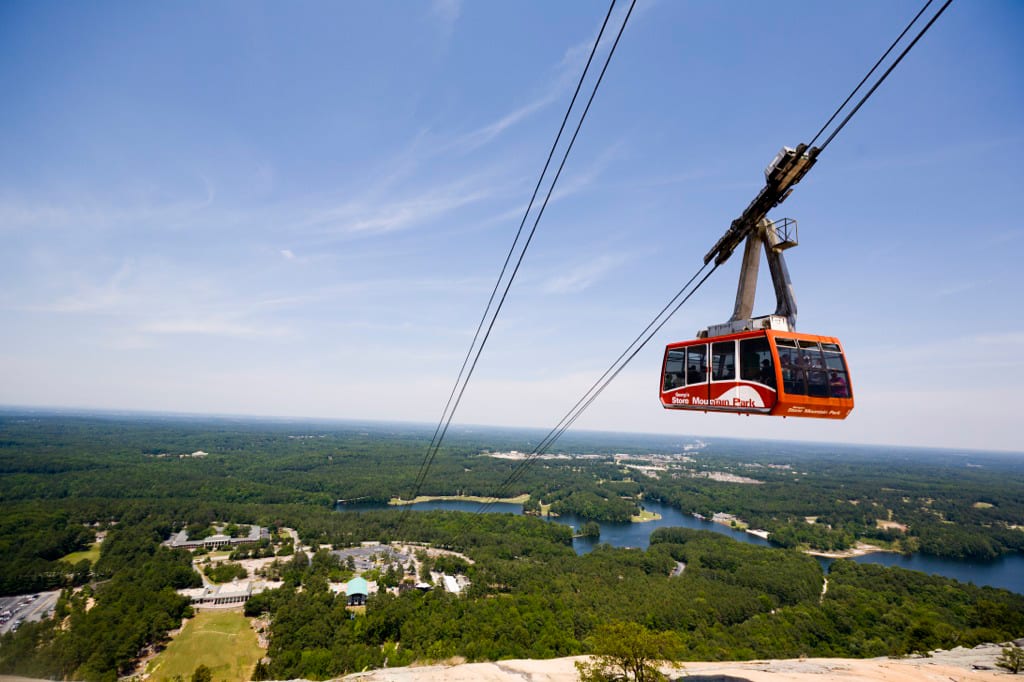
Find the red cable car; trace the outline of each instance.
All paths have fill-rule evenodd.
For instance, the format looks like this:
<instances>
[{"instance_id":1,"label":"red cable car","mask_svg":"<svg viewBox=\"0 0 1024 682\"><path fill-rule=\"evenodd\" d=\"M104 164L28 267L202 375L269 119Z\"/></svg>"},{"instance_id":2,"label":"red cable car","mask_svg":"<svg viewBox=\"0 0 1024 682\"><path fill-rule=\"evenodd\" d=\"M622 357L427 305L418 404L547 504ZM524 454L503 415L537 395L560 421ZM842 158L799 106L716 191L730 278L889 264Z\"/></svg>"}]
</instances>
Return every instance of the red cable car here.
<instances>
[{"instance_id":1,"label":"red cable car","mask_svg":"<svg viewBox=\"0 0 1024 682\"><path fill-rule=\"evenodd\" d=\"M725 262L742 240L746 242L740 273L734 313L728 322L707 327L695 340L668 344L663 362L659 397L665 409L712 411L782 416L845 419L855 406L847 363L838 338L795 332L797 308L783 251L797 245L797 223L792 219L767 220L766 213L781 202L814 163L819 149L799 145L796 149L784 148L765 169L766 185L703 260L706 266L713 258L717 266ZM762 246L768 262L777 302L775 314L751 318Z\"/></svg>"},{"instance_id":2,"label":"red cable car","mask_svg":"<svg viewBox=\"0 0 1024 682\"><path fill-rule=\"evenodd\" d=\"M838 338L764 329L675 343L667 346L662 372L661 401L664 408L784 416L844 419L853 409L853 395L844 354Z\"/></svg>"}]
</instances>

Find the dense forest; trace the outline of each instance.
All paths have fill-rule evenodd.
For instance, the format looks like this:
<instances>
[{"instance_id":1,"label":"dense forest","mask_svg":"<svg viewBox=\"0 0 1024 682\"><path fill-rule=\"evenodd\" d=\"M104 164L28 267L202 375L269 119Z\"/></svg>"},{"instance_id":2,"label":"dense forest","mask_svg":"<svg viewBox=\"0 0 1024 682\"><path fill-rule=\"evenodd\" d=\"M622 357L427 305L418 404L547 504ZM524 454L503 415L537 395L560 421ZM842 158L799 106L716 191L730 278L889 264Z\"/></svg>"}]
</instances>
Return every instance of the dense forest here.
<instances>
[{"instance_id":1,"label":"dense forest","mask_svg":"<svg viewBox=\"0 0 1024 682\"><path fill-rule=\"evenodd\" d=\"M544 434L512 430L453 431L419 489L415 482L431 432L416 426L183 419L26 416L0 414L0 501L9 512L0 522L0 563L0 594L24 591L25 580L43 580L38 589L60 582L69 570L54 563L70 549L88 545L92 535L81 524L115 518L125 506L138 501L191 501L268 505L293 504L329 508L339 499L378 501L421 495L530 495L527 507L602 521L621 521L638 512L641 499L656 499L697 514L730 513L756 528L768 530L775 545L825 550L846 549L859 540L943 557L985 559L1024 549L1024 462L1009 455L734 441L693 444L695 440L663 436L566 434L560 443L563 453L586 456L542 459L523 471L512 491L502 486L519 461L487 456L502 449L529 452ZM654 457L659 466L640 470L615 453ZM197 451L210 453L202 457L180 457ZM17 541L22 536L34 538L31 546ZM755 483L732 483L728 475Z\"/></svg>"},{"instance_id":2,"label":"dense forest","mask_svg":"<svg viewBox=\"0 0 1024 682\"><path fill-rule=\"evenodd\" d=\"M64 587L55 621L26 625L0 639L0 672L105 680L126 672L145 646L158 646L190 607L173 590L200 583L187 554L158 546L173 531L189 525L201 535L215 523L295 528L305 544L344 547L364 540L425 542L466 553L471 589L461 598L438 591L372 595L364 617L352 618L326 585L340 570L326 554L293 556L282 573L286 586L251 599L246 609L271 615L270 664L256 671L263 677L324 677L363 667L461 655L471 660L566 655L591 651L595 629L601 623L632 622L656 632L677 632L681 658L712 659L812 655L863 656L889 655L1024 636L1024 596L909 572L839 561L832 566L826 595L818 563L794 549L846 547L863 538L904 551L982 558L1024 549L1024 479L1020 460L992 454L751 443L624 435L567 434L561 456L538 460L509 492L501 486L519 462L493 453L531 450L542 434L502 430L453 433L419 491L415 483L431 432L415 426L0 414L0 592L10 595ZM704 516L723 511L770 532L777 549L755 548L713 534L659 528L646 551L604 547L577 557L568 527L525 516L389 511L338 514L337 500L379 500L420 495L487 495L527 494L526 508L601 520L624 520L638 511L644 499L656 499ZM100 532L107 533L98 562L64 560L68 554L88 547Z\"/></svg>"}]
</instances>

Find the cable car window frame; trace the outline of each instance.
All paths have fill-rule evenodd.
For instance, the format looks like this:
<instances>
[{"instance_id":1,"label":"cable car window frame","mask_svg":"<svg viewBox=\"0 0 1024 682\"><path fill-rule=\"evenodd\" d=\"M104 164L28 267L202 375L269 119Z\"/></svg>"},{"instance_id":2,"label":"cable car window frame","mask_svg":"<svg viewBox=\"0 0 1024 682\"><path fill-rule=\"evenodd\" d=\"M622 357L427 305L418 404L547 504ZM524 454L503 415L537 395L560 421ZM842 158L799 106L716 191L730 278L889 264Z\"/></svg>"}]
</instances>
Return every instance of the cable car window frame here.
<instances>
[{"instance_id":1,"label":"cable car window frame","mask_svg":"<svg viewBox=\"0 0 1024 682\"><path fill-rule=\"evenodd\" d=\"M685 386L707 383L707 374L708 344L704 343L687 347L686 354L685 371L686 369ZM697 374L691 376L690 367L697 369ZM691 355L695 362L691 364Z\"/></svg>"},{"instance_id":2,"label":"cable car window frame","mask_svg":"<svg viewBox=\"0 0 1024 682\"><path fill-rule=\"evenodd\" d=\"M799 344L807 375L807 395L811 397L826 398L830 396L829 377L825 364L825 359L818 341L800 340Z\"/></svg>"},{"instance_id":3,"label":"cable car window frame","mask_svg":"<svg viewBox=\"0 0 1024 682\"><path fill-rule=\"evenodd\" d=\"M800 348L796 339L783 337L775 337L776 348L779 358L779 364L782 369L783 381L782 391L787 394L798 396L807 396L807 380L806 371L802 364Z\"/></svg>"},{"instance_id":4,"label":"cable car window frame","mask_svg":"<svg viewBox=\"0 0 1024 682\"><path fill-rule=\"evenodd\" d=\"M757 383L767 386L774 390L776 389L776 378L775 365L771 343L765 335L752 338L739 340L741 362L740 367L740 380ZM754 357L754 363L748 365L745 359L749 357ZM764 361L768 361L768 367L763 366ZM748 376L748 366L753 376Z\"/></svg>"},{"instance_id":5,"label":"cable car window frame","mask_svg":"<svg viewBox=\"0 0 1024 682\"><path fill-rule=\"evenodd\" d=\"M853 397L844 355L837 344L822 343L823 353L828 376L829 393L830 397L847 399Z\"/></svg>"},{"instance_id":6,"label":"cable car window frame","mask_svg":"<svg viewBox=\"0 0 1024 682\"><path fill-rule=\"evenodd\" d=\"M665 362L665 368L663 382L663 391L668 391L685 385L685 359L686 357L685 348L668 349L666 353ZM678 362L679 366L678 371L673 371L673 362Z\"/></svg>"},{"instance_id":7,"label":"cable car window frame","mask_svg":"<svg viewBox=\"0 0 1024 682\"><path fill-rule=\"evenodd\" d=\"M736 381L736 341L717 341L711 344L711 381Z\"/></svg>"}]
</instances>

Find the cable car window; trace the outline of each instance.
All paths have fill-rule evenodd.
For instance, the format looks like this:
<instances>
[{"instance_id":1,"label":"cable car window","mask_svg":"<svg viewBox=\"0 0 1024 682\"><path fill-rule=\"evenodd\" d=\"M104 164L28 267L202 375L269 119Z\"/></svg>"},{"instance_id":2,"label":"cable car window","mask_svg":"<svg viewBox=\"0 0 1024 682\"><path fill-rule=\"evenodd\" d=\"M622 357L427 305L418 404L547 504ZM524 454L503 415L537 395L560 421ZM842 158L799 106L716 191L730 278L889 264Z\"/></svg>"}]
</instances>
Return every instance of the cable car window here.
<instances>
[{"instance_id":1,"label":"cable car window","mask_svg":"<svg viewBox=\"0 0 1024 682\"><path fill-rule=\"evenodd\" d=\"M827 350L824 354L826 367L830 370L833 370L845 372L846 368L842 354L838 352L828 352Z\"/></svg>"},{"instance_id":2,"label":"cable car window","mask_svg":"<svg viewBox=\"0 0 1024 682\"><path fill-rule=\"evenodd\" d=\"M775 373L769 341L765 336L751 339L740 340L740 356L741 360L740 375L741 380L757 382L776 388Z\"/></svg>"},{"instance_id":3,"label":"cable car window","mask_svg":"<svg viewBox=\"0 0 1024 682\"><path fill-rule=\"evenodd\" d=\"M730 341L728 342L717 342L712 345L712 380L717 381L735 379L735 342Z\"/></svg>"},{"instance_id":4,"label":"cable car window","mask_svg":"<svg viewBox=\"0 0 1024 682\"><path fill-rule=\"evenodd\" d=\"M829 397L828 374L825 369L825 362L818 342L813 341L799 340L801 351L801 359L807 373L807 395L817 397Z\"/></svg>"},{"instance_id":5,"label":"cable car window","mask_svg":"<svg viewBox=\"0 0 1024 682\"><path fill-rule=\"evenodd\" d=\"M667 391L683 385L684 381L684 371L685 349L672 349L667 351L664 377L663 390Z\"/></svg>"},{"instance_id":6,"label":"cable car window","mask_svg":"<svg viewBox=\"0 0 1024 682\"><path fill-rule=\"evenodd\" d=\"M829 393L831 397L840 398L847 398L852 397L850 391L847 372L843 356L838 347L834 344L823 344L825 361L828 372Z\"/></svg>"},{"instance_id":7,"label":"cable car window","mask_svg":"<svg viewBox=\"0 0 1024 682\"><path fill-rule=\"evenodd\" d=\"M848 398L852 397L846 377L846 373L835 370L829 371L829 392L832 398Z\"/></svg>"},{"instance_id":8,"label":"cable car window","mask_svg":"<svg viewBox=\"0 0 1024 682\"><path fill-rule=\"evenodd\" d=\"M687 369L686 381L687 385L706 382L707 352L707 344L700 344L702 345L692 346L687 349L686 365Z\"/></svg>"},{"instance_id":9,"label":"cable car window","mask_svg":"<svg viewBox=\"0 0 1024 682\"><path fill-rule=\"evenodd\" d=\"M801 354L792 340L784 339L777 339L776 341L783 378L783 388L786 393L794 395L807 395L807 386L808 380L806 367Z\"/></svg>"}]
</instances>

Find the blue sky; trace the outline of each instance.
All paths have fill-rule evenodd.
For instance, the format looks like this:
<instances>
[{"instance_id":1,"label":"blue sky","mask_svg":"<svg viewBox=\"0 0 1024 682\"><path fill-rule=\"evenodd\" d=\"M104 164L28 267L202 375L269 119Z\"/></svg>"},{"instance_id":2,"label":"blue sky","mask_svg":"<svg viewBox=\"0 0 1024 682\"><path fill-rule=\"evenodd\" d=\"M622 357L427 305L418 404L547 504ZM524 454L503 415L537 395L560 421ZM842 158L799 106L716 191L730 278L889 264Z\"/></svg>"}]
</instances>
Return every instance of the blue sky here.
<instances>
[{"instance_id":1,"label":"blue sky","mask_svg":"<svg viewBox=\"0 0 1024 682\"><path fill-rule=\"evenodd\" d=\"M438 2L312 3L7 2L0 5L0 329L0 404L436 422L607 6L581 2ZM799 219L801 246L787 254L800 309L800 330L839 336L847 348L858 405L843 423L665 412L656 398L662 347L731 314L738 261L722 268L577 424L582 428L784 439L1024 450L1018 430L1024 344L1020 277L1024 238L1018 207L1024 180L1023 4L956 2L834 142L775 216ZM761 187L763 169L780 147L808 140L919 8L918 2L700 3L640 0L455 421L466 423L551 427L699 265L701 257ZM766 282L756 312L774 307Z\"/></svg>"}]
</instances>

